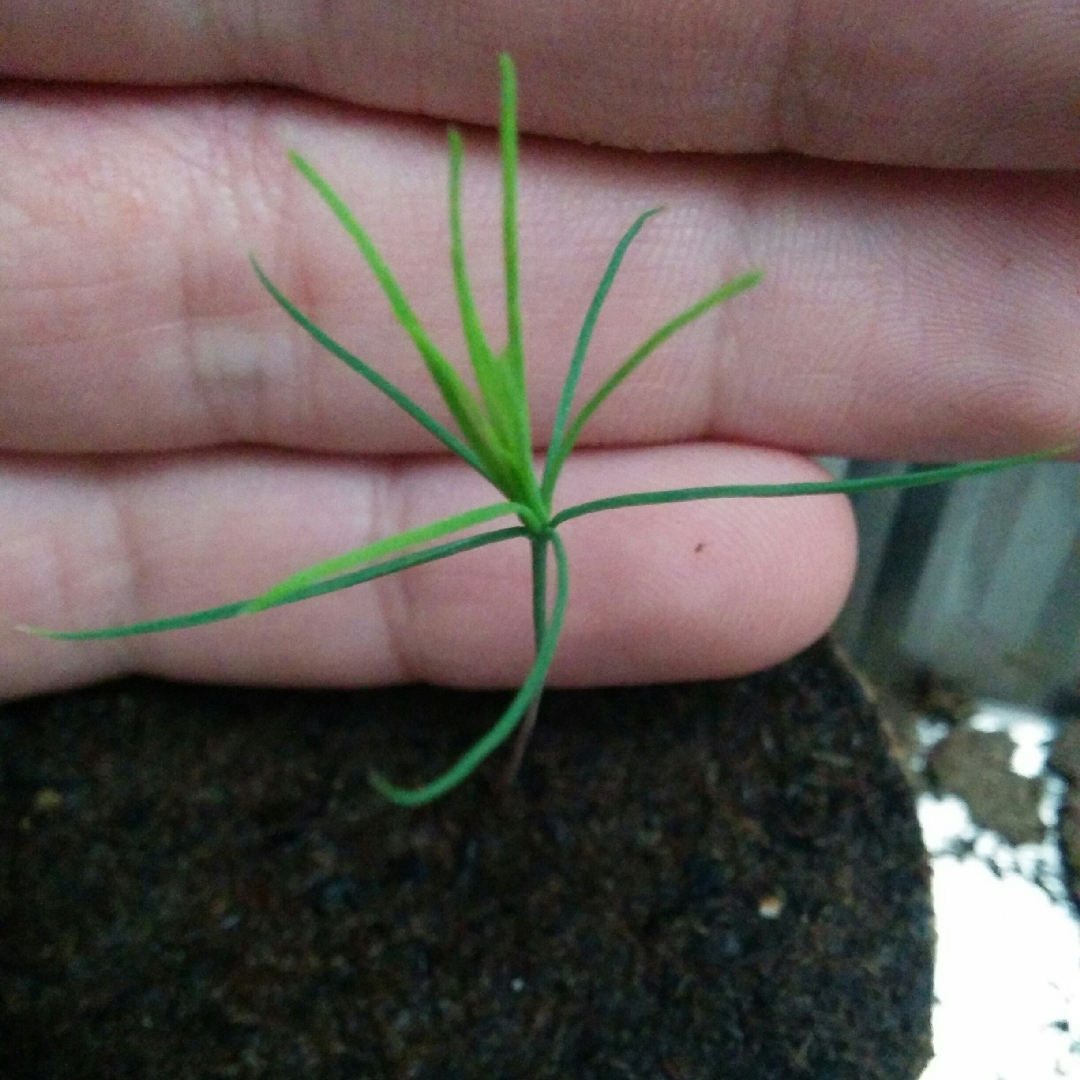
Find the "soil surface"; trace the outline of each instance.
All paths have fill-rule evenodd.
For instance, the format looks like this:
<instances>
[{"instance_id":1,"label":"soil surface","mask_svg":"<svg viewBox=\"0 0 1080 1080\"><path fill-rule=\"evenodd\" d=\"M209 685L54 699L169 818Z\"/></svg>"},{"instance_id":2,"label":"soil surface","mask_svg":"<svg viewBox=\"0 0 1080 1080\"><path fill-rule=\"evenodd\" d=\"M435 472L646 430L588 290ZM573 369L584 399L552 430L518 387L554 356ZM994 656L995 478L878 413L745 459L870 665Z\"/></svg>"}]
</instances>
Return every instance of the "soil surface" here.
<instances>
[{"instance_id":1,"label":"soil surface","mask_svg":"<svg viewBox=\"0 0 1080 1080\"><path fill-rule=\"evenodd\" d=\"M1018 775L1010 769L1015 744L1006 732L986 733L966 727L957 727L930 752L928 763L929 778L934 792L957 794L965 801L975 825L993 830L1011 845L1038 844L1044 840L1046 831L1038 813L1045 789L1042 780Z\"/></svg>"},{"instance_id":2,"label":"soil surface","mask_svg":"<svg viewBox=\"0 0 1080 1080\"><path fill-rule=\"evenodd\" d=\"M823 643L770 672L727 683L549 694L516 787L505 793L495 784L501 760L433 806L408 812L382 802L364 781L372 764L400 783L430 779L492 721L505 697L416 688L353 692L247 690L131 681L0 708L0 1075L16 1078L417 1078L549 1078L915 1080L929 1055L933 938L927 866L910 793L858 682Z\"/></svg>"},{"instance_id":3,"label":"soil surface","mask_svg":"<svg viewBox=\"0 0 1080 1080\"><path fill-rule=\"evenodd\" d=\"M1080 709L1073 708L1073 717L1061 719L1059 733L1053 747L1049 763L1051 768L1067 782L1067 788L1059 814L1060 847L1066 874L1066 878L1075 911L1080 915Z\"/></svg>"}]
</instances>

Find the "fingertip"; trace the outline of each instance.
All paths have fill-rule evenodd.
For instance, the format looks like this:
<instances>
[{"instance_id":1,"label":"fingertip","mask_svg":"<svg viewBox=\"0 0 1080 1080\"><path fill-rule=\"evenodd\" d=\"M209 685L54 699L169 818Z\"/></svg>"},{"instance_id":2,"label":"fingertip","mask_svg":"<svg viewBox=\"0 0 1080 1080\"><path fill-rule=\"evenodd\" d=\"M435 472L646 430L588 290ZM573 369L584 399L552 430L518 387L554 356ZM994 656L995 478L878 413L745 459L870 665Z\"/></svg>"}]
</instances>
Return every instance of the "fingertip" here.
<instances>
[{"instance_id":1,"label":"fingertip","mask_svg":"<svg viewBox=\"0 0 1080 1080\"><path fill-rule=\"evenodd\" d=\"M620 511L581 520L579 529L566 532L574 573L574 598L554 679L562 684L641 683L736 676L773 665L800 651L830 629L851 588L857 557L856 529L851 504L841 495L788 498L741 498ZM622 464L642 475L658 467L669 479L706 474L735 482L795 482L825 478L820 466L792 455L736 448L700 447L623 453Z\"/></svg>"}]
</instances>

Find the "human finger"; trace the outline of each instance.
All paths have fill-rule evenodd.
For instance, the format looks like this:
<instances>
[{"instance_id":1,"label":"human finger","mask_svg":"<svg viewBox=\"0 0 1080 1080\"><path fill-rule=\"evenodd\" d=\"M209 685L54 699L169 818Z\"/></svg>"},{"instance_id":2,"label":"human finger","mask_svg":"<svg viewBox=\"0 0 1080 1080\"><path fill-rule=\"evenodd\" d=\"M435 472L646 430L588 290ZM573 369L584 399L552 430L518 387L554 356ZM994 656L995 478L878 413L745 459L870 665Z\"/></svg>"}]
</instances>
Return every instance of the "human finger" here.
<instances>
[{"instance_id":1,"label":"human finger","mask_svg":"<svg viewBox=\"0 0 1080 1080\"><path fill-rule=\"evenodd\" d=\"M76 629L164 616L252 597L302 566L491 499L490 489L460 463L423 458L394 463L249 451L87 460L6 457L0 464L0 696L11 697L137 672L185 679L296 685L360 685L421 679L464 686L513 686L527 671L532 650L528 546L519 540L450 558L331 595L212 625L112 641L60 642L18 634L13 623ZM764 667L794 652L824 632L842 603L853 571L854 545L851 513L842 497L728 500L626 509L581 518L562 526L571 566L571 604L552 679L557 684L639 683L728 675ZM630 491L720 483L799 481L822 476L817 466L791 455L704 443L694 446L591 452L570 459L561 490L562 505Z\"/></svg>"},{"instance_id":2,"label":"human finger","mask_svg":"<svg viewBox=\"0 0 1080 1080\"><path fill-rule=\"evenodd\" d=\"M538 441L548 432L578 326L616 238L644 208L666 205L632 246L600 321L581 387L585 394L661 323L731 275L761 267L765 283L677 335L617 392L585 429L586 443L616 444L719 438L855 456L939 459L1023 452L1068 442L1080 428L1080 308L1076 295L1080 190L1070 175L997 175L858 168L795 160L650 157L539 141L525 143L520 190L526 345ZM0 125L0 283L0 447L37 452L149 451L249 441L312 450L402 454L435 447L413 422L295 328L259 286L245 258L252 249L278 284L331 333L430 408L439 405L422 365L348 238L285 159L286 147L301 147L366 222L433 336L466 369L447 253L445 136L439 125L403 121L266 93L183 92L153 96L44 91L7 96ZM490 134L468 133L466 238L479 303L494 342L503 323L497 151Z\"/></svg>"},{"instance_id":3,"label":"human finger","mask_svg":"<svg viewBox=\"0 0 1080 1080\"><path fill-rule=\"evenodd\" d=\"M393 4L277 0L181 3L164 0L65 1L5 0L0 7L0 73L17 78L159 84L257 82L289 86L377 108L491 124L496 114L496 53L509 50L521 70L524 128L557 137L642 149L735 152L786 150L838 159L953 167L1074 168L1080 163L1080 6L1046 0L1017 4L977 4L967 0L770 0L749 5L731 0L692 0L675 8L641 0L561 0L536 4L484 0L452 5L436 0L401 0Z\"/></svg>"}]
</instances>

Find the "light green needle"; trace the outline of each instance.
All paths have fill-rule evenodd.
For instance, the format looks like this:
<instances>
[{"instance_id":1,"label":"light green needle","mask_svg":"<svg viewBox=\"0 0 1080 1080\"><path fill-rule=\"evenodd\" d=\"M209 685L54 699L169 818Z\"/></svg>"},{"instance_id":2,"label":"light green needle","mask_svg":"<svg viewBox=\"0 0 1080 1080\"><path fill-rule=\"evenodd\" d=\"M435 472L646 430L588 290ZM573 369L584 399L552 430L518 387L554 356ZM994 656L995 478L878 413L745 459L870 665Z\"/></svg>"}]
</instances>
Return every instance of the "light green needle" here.
<instances>
[{"instance_id":1,"label":"light green needle","mask_svg":"<svg viewBox=\"0 0 1080 1080\"><path fill-rule=\"evenodd\" d=\"M289 153L292 162L350 235L416 349L459 432L452 431L371 366L319 328L273 282L253 258L254 272L271 297L307 335L378 389L502 494L504 499L367 544L294 573L255 598L170 617L90 630L66 631L19 627L36 636L69 641L90 641L184 629L299 602L488 545L523 537L530 540L535 661L523 684L500 719L449 770L417 789L398 787L373 769L370 782L388 800L404 807L432 802L462 782L519 728L526 739L556 653L569 602L568 558L557 527L575 518L608 510L718 498L796 497L922 486L1044 461L1073 452L1072 446L985 462L956 465L887 477L769 485L720 485L627 494L584 502L553 514L551 508L558 479L588 420L629 376L680 329L760 283L764 274L756 269L734 277L664 324L624 360L575 414L571 415L585 357L601 312L630 244L658 209L647 210L636 219L617 244L587 310L561 391L541 480L534 474L530 408L527 393L519 259L518 214L519 151L516 72L509 56L501 55L500 145L506 345L494 349L484 332L466 263L462 213L463 140L457 131L449 132L450 269L477 394L472 391L429 335L370 236L328 182L298 152ZM435 543L508 515L516 515L521 524ZM549 550L555 554L555 599L549 613L547 567ZM525 745L519 736L514 762Z\"/></svg>"}]
</instances>

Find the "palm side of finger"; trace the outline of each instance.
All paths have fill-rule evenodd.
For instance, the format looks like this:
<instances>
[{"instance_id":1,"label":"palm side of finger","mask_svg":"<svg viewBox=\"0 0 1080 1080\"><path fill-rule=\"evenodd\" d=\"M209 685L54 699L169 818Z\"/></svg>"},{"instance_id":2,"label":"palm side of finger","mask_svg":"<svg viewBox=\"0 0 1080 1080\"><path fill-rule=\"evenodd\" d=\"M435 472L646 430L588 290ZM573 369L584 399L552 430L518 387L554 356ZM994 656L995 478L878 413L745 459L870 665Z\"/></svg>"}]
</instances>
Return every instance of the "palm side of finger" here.
<instances>
[{"instance_id":1,"label":"palm side of finger","mask_svg":"<svg viewBox=\"0 0 1080 1080\"><path fill-rule=\"evenodd\" d=\"M623 355L684 299L747 264L770 266L770 280L721 326L692 328L665 345L586 431L587 443L649 443L723 437L816 452L923 458L1010 453L1067 440L1080 424L1079 317L1069 270L1079 258L1080 191L1064 176L1003 177L857 169L783 160L659 159L545 143L524 146L522 215L523 289L538 441L551 426L563 363L613 235L645 205L667 205L669 227L639 239L612 291L594 346L598 357ZM272 258L276 278L321 324L431 408L439 405L422 368L374 283L355 274L351 247L302 196L282 154L283 143L300 141L335 173L345 199L363 214L432 335L464 362L449 267L442 250L443 142L438 128L302 103L270 93L179 91L152 97L85 90L62 98L51 92L10 94L0 107L0 190L8 208L0 227L6 271L0 296L5 361L0 370L0 447L28 451L144 451L255 441L305 450L404 453L437 446L389 403L324 361L315 346L284 327L243 261L249 245ZM493 224L484 206L498 175L493 142L474 138L464 212L468 233ZM497 306L498 261L487 251L470 249L483 316ZM606 374L602 361L585 373L585 392Z\"/></svg>"}]
</instances>

